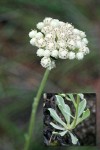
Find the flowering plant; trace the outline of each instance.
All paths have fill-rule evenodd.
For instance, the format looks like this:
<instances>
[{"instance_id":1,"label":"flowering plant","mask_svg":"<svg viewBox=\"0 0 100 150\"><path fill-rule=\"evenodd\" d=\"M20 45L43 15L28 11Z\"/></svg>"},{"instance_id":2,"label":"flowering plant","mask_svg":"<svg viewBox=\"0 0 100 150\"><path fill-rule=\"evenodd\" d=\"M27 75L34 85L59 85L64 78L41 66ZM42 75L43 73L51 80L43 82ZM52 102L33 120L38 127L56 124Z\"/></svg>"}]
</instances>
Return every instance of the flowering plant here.
<instances>
[{"instance_id":1,"label":"flowering plant","mask_svg":"<svg viewBox=\"0 0 100 150\"><path fill-rule=\"evenodd\" d=\"M37 25L37 30L38 28L39 32L36 30L32 30L29 34L30 39L31 37L30 44L32 44L34 46L38 47L37 54L37 56L42 57L41 61L41 65L45 68L51 69L55 67L55 60L59 59L71 59L71 60L76 58L76 59L80 60L84 58L84 54L85 55L89 53L89 49L87 46L88 42L85 32L79 30L75 28L74 27L73 25L67 22L67 23L62 22L57 19L47 18L46 18L42 21L44 22L39 22Z\"/></svg>"},{"instance_id":2,"label":"flowering plant","mask_svg":"<svg viewBox=\"0 0 100 150\"><path fill-rule=\"evenodd\" d=\"M45 86L50 70L54 68L56 66L55 61L59 59L75 59L75 58L79 60L83 59L85 55L89 53L89 50L87 46L88 42L86 35L83 31L77 30L79 29L74 28L74 26L67 22L67 23L62 22L57 19L53 19L49 17L44 19L43 22L39 22L37 25L37 29L40 31L34 30L33 29L30 33L29 31L29 37L31 38L30 43L31 44L34 46L38 47L37 53L36 51L37 56L42 57L40 62L43 67L47 69L46 70L41 83L38 90L37 94L33 101L32 107L32 111L29 126L29 130L27 135L26 136L26 141L25 145L24 150L28 150L29 148L32 137L32 133L34 126L35 121L35 117L36 113L40 98Z\"/></svg>"},{"instance_id":3,"label":"flowering plant","mask_svg":"<svg viewBox=\"0 0 100 150\"><path fill-rule=\"evenodd\" d=\"M56 104L59 109L61 113L64 118L65 121L63 121L61 117L60 118L56 111L57 110L51 109L53 108L48 108L49 112L50 110L50 115L56 123L50 122L50 124L56 131L57 132L53 131L52 134L60 135L61 136L65 136L63 135L68 134L72 137L71 138L72 143L76 145L78 141L77 137L72 133L73 129L76 128L77 125L90 116L90 110L88 109L86 109L86 99L85 99L83 94L76 94L77 98L75 98L73 94L61 94L59 95L55 95L56 99ZM63 98L62 97L62 96L66 98L65 99L72 102L75 108L75 115L73 115L71 110L70 106L65 103Z\"/></svg>"}]
</instances>

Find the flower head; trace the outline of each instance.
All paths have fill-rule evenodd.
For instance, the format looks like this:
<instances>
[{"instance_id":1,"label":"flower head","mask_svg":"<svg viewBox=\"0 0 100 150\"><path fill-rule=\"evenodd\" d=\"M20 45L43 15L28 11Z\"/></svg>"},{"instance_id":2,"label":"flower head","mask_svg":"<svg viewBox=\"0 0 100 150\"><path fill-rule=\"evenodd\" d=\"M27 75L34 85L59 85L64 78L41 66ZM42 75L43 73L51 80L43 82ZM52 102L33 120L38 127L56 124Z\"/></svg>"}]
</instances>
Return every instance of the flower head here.
<instances>
[{"instance_id":1,"label":"flower head","mask_svg":"<svg viewBox=\"0 0 100 150\"><path fill-rule=\"evenodd\" d=\"M39 22L37 25L37 29L40 31L34 30L32 30L29 34L30 39L31 37L30 44L37 47L38 47L37 53L36 51L37 56L42 57L41 60L41 65L45 68L51 69L55 67L55 60L58 59L68 59L72 60L76 58L76 59L80 60L84 58L84 54L85 55L89 53L89 50L87 46L88 42L85 32L79 30L75 28L74 27L73 25L69 23L65 23L57 19L53 19L53 18L48 17L44 19L43 22Z\"/></svg>"}]
</instances>

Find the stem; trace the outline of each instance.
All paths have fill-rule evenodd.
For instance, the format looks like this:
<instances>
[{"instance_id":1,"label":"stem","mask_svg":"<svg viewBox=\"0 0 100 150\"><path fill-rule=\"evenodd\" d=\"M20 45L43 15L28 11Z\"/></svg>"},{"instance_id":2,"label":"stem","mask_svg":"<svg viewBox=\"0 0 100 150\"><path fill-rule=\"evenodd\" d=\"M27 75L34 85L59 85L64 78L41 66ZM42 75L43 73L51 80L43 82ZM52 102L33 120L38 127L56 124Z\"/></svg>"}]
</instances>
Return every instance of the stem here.
<instances>
[{"instance_id":1,"label":"stem","mask_svg":"<svg viewBox=\"0 0 100 150\"><path fill-rule=\"evenodd\" d=\"M76 109L75 119L73 125L72 129L74 129L75 128L78 116L78 110L80 99L78 95L77 96Z\"/></svg>"},{"instance_id":2,"label":"stem","mask_svg":"<svg viewBox=\"0 0 100 150\"><path fill-rule=\"evenodd\" d=\"M32 109L30 120L29 126L28 133L26 136L26 142L24 148L24 150L29 150L30 145L32 137L33 130L35 122L35 118L37 109L41 96L46 83L50 70L46 69L45 73L42 80L38 91L36 96L33 100Z\"/></svg>"},{"instance_id":3,"label":"stem","mask_svg":"<svg viewBox=\"0 0 100 150\"><path fill-rule=\"evenodd\" d=\"M53 135L53 133L50 138L49 143L50 145Z\"/></svg>"}]
</instances>

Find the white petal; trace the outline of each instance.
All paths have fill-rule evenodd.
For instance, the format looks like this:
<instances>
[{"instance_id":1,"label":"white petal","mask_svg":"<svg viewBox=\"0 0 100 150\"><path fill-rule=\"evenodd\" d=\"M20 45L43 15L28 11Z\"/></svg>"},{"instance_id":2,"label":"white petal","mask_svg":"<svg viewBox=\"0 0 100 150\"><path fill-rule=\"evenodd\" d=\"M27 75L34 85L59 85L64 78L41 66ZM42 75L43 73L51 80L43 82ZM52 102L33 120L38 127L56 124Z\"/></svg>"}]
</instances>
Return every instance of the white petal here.
<instances>
[{"instance_id":1,"label":"white petal","mask_svg":"<svg viewBox=\"0 0 100 150\"><path fill-rule=\"evenodd\" d=\"M29 32L29 36L30 38L34 38L36 36L37 32L36 30L31 30L33 31Z\"/></svg>"},{"instance_id":2,"label":"white petal","mask_svg":"<svg viewBox=\"0 0 100 150\"><path fill-rule=\"evenodd\" d=\"M44 26L44 23L43 22L39 22L37 25L37 27L40 31Z\"/></svg>"},{"instance_id":3,"label":"white petal","mask_svg":"<svg viewBox=\"0 0 100 150\"><path fill-rule=\"evenodd\" d=\"M79 52L76 54L76 58L79 60L83 59L84 57L84 56L83 52Z\"/></svg>"}]
</instances>

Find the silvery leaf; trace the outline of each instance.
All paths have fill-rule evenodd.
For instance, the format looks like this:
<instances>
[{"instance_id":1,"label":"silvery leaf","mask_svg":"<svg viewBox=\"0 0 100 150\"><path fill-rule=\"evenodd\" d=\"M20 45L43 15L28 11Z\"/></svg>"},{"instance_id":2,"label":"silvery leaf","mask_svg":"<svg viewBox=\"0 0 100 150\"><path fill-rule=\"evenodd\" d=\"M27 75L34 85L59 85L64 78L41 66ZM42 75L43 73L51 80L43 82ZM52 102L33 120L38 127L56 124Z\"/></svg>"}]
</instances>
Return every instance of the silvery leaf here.
<instances>
[{"instance_id":1,"label":"silvery leaf","mask_svg":"<svg viewBox=\"0 0 100 150\"><path fill-rule=\"evenodd\" d=\"M50 108L48 109L50 112L50 114L53 119L63 126L66 127L66 125L58 115L54 109Z\"/></svg>"},{"instance_id":2,"label":"silvery leaf","mask_svg":"<svg viewBox=\"0 0 100 150\"><path fill-rule=\"evenodd\" d=\"M86 100L85 99L83 100L79 103L78 112L78 117L80 117L84 110L86 106Z\"/></svg>"},{"instance_id":3,"label":"silvery leaf","mask_svg":"<svg viewBox=\"0 0 100 150\"><path fill-rule=\"evenodd\" d=\"M58 106L58 107L63 115L67 123L70 124L70 119L71 113L70 108L66 103L65 105L64 99L60 96L56 95L56 102Z\"/></svg>"},{"instance_id":4,"label":"silvery leaf","mask_svg":"<svg viewBox=\"0 0 100 150\"><path fill-rule=\"evenodd\" d=\"M52 121L50 124L50 125L56 129L59 130L64 130L66 129L62 127L53 123Z\"/></svg>"},{"instance_id":5,"label":"silvery leaf","mask_svg":"<svg viewBox=\"0 0 100 150\"><path fill-rule=\"evenodd\" d=\"M59 132L53 132L53 134L59 134L60 136L64 136L68 131L66 129L65 131Z\"/></svg>"},{"instance_id":6,"label":"silvery leaf","mask_svg":"<svg viewBox=\"0 0 100 150\"><path fill-rule=\"evenodd\" d=\"M77 124L78 124L90 116L90 110L88 108L85 112L84 110L82 117L77 119Z\"/></svg>"},{"instance_id":7,"label":"silvery leaf","mask_svg":"<svg viewBox=\"0 0 100 150\"><path fill-rule=\"evenodd\" d=\"M70 132L68 133L70 134L72 141L72 142L75 146L77 144L78 140L76 137L77 136L75 136Z\"/></svg>"}]
</instances>

